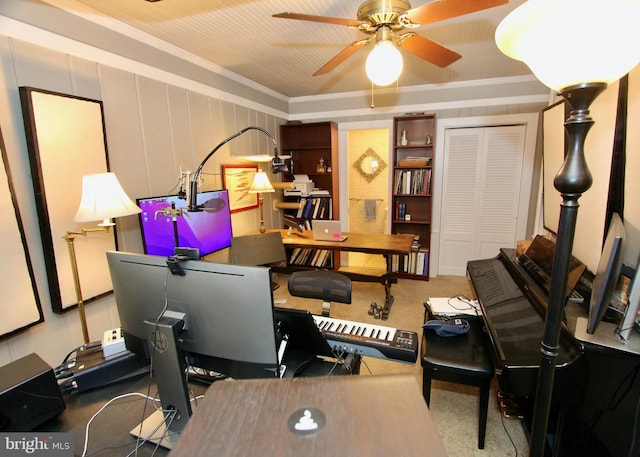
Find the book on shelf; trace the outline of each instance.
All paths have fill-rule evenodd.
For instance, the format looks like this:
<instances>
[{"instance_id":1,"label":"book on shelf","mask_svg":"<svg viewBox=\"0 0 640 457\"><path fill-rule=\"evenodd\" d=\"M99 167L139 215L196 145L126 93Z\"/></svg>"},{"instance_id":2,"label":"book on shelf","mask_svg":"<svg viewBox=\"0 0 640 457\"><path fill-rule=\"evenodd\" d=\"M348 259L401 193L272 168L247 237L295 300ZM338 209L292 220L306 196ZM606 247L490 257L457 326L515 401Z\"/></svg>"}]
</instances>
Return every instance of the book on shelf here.
<instances>
[{"instance_id":1,"label":"book on shelf","mask_svg":"<svg viewBox=\"0 0 640 457\"><path fill-rule=\"evenodd\" d=\"M300 255L301 249L302 248L294 248L291 255L289 259L289 263L291 264L295 264L296 262L297 257Z\"/></svg>"},{"instance_id":2,"label":"book on shelf","mask_svg":"<svg viewBox=\"0 0 640 457\"><path fill-rule=\"evenodd\" d=\"M314 219L318 219L318 216L321 205L320 199L318 198L313 198L312 201L313 210L311 218Z\"/></svg>"},{"instance_id":3,"label":"book on shelf","mask_svg":"<svg viewBox=\"0 0 640 457\"><path fill-rule=\"evenodd\" d=\"M298 209L296 214L296 218L300 219L304 218L303 217L304 210L306 206L307 198L305 197L301 197L300 200L300 205Z\"/></svg>"},{"instance_id":4,"label":"book on shelf","mask_svg":"<svg viewBox=\"0 0 640 457\"><path fill-rule=\"evenodd\" d=\"M418 251L417 257L417 261L416 274L419 275L428 275L429 267L429 254L428 250L422 250L422 249Z\"/></svg>"},{"instance_id":5,"label":"book on shelf","mask_svg":"<svg viewBox=\"0 0 640 457\"><path fill-rule=\"evenodd\" d=\"M331 250L325 250L309 248L295 248L290 257L289 262L290 265L320 267L327 266L331 258L330 256Z\"/></svg>"},{"instance_id":6,"label":"book on shelf","mask_svg":"<svg viewBox=\"0 0 640 457\"><path fill-rule=\"evenodd\" d=\"M397 166L400 167L425 167L431 165L431 157L415 156L409 156L399 159Z\"/></svg>"},{"instance_id":7,"label":"book on shelf","mask_svg":"<svg viewBox=\"0 0 640 457\"><path fill-rule=\"evenodd\" d=\"M394 194L399 195L405 194L408 195L428 195L430 192L432 169L419 169L413 170L399 169L394 172Z\"/></svg>"},{"instance_id":8,"label":"book on shelf","mask_svg":"<svg viewBox=\"0 0 640 457\"><path fill-rule=\"evenodd\" d=\"M332 198L329 196L324 196L322 197L309 197L304 199L304 207L298 211L298 217L305 220L320 219L332 219ZM301 198L301 204L303 201Z\"/></svg>"}]
</instances>

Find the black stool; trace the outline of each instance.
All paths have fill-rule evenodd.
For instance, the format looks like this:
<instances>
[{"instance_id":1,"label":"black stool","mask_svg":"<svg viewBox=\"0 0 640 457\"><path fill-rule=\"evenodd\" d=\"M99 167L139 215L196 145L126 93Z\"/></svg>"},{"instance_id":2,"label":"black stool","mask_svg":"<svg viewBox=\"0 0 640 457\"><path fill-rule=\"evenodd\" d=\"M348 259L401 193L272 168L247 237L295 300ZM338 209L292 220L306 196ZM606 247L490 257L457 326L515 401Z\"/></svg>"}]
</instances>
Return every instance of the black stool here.
<instances>
[{"instance_id":1,"label":"black stool","mask_svg":"<svg viewBox=\"0 0 640 457\"><path fill-rule=\"evenodd\" d=\"M484 323L481 317L469 317L470 329L467 334L450 337L440 337L432 330L423 330L421 350L421 364L423 368L423 396L428 406L430 402L431 380L438 380L479 387L480 391L479 402L479 415L478 448L484 449L490 386L494 371L487 345L491 343L484 329ZM425 309L425 322L433 317Z\"/></svg>"}]
</instances>

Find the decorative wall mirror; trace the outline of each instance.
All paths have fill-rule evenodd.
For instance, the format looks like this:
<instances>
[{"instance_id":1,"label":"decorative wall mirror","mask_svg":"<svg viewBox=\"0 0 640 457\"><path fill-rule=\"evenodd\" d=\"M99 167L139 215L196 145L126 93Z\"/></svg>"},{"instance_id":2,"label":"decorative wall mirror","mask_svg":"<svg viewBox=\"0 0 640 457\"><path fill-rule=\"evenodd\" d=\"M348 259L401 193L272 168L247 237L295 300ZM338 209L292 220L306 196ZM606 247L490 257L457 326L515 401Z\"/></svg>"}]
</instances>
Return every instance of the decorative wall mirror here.
<instances>
[{"instance_id":1,"label":"decorative wall mirror","mask_svg":"<svg viewBox=\"0 0 640 457\"><path fill-rule=\"evenodd\" d=\"M369 148L354 162L353 166L369 183L384 170L387 166L383 159L371 148Z\"/></svg>"},{"instance_id":2,"label":"decorative wall mirror","mask_svg":"<svg viewBox=\"0 0 640 457\"><path fill-rule=\"evenodd\" d=\"M7 338L43 321L44 319L36 285L21 218L13 186L9 165L1 130L0 133L0 152L4 167L5 173L0 173L0 207L4 216L3 222L0 226L0 237L4 261L0 267L0 285L3 295L3 313L0 322L0 339Z\"/></svg>"},{"instance_id":3,"label":"decorative wall mirror","mask_svg":"<svg viewBox=\"0 0 640 457\"><path fill-rule=\"evenodd\" d=\"M102 105L101 101L78 97L26 87L19 87L34 191L47 273L49 291L54 312L61 313L77 305L74 283L67 243L63 238L67 231L82 231L82 225L72 222L80 202L83 175L109 171ZM75 241L75 246L81 289L86 303L96 298L111 292L112 287L105 252L116 249L115 231L90 234Z\"/></svg>"}]
</instances>

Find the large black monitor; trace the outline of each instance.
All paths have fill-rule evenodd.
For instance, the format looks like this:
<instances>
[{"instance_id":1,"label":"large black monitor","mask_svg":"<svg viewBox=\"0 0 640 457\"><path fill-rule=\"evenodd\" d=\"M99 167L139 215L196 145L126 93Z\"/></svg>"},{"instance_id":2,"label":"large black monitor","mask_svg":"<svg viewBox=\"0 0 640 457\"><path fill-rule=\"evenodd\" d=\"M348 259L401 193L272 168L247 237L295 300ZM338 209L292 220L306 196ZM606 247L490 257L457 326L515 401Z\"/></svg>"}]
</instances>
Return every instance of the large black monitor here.
<instances>
[{"instance_id":1,"label":"large black monitor","mask_svg":"<svg viewBox=\"0 0 640 457\"><path fill-rule=\"evenodd\" d=\"M232 228L228 191L224 190L202 192L197 195L197 205L203 205L203 210L196 212L186 212L187 201L175 195L137 199L137 204L143 210L139 215L143 242L144 252L151 255L168 256L173 255L175 246L197 248L202 256L231 246ZM176 217L166 214L166 210L172 208L183 209L183 214Z\"/></svg>"},{"instance_id":2,"label":"large black monitor","mask_svg":"<svg viewBox=\"0 0 640 457\"><path fill-rule=\"evenodd\" d=\"M603 318L605 313L611 302L612 295L620 277L623 254L622 248L625 231L623 223L621 219L617 213L613 213L593 283L589 311L589 316L587 330L588 334L593 334Z\"/></svg>"},{"instance_id":3,"label":"large black monitor","mask_svg":"<svg viewBox=\"0 0 640 457\"><path fill-rule=\"evenodd\" d=\"M110 251L107 256L118 311L127 349L141 356L150 358L163 409L176 413L164 419L170 431L180 433L191 413L185 378L185 370L188 364L237 378L271 378L280 376L270 268L216 263L199 260L180 261L182 275L171 273L165 257Z\"/></svg>"}]
</instances>

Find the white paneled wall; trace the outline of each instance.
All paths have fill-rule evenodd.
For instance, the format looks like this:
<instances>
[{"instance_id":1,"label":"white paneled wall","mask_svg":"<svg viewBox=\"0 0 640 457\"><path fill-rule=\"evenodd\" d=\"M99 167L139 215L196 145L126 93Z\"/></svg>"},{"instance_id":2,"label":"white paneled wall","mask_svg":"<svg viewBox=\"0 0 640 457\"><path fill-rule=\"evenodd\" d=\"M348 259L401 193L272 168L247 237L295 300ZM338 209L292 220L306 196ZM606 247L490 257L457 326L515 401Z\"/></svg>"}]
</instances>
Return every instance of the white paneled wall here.
<instances>
[{"instance_id":1,"label":"white paneled wall","mask_svg":"<svg viewBox=\"0 0 640 457\"><path fill-rule=\"evenodd\" d=\"M71 56L0 35L0 121L25 230L46 322L18 335L0 342L0 366L35 351L52 366L57 365L70 350L82 343L82 334L75 309L63 315L55 315L51 309L30 174L28 156L17 87L29 86L103 101L110 169L117 174L123 186L132 198L144 197L175 193L181 168L193 171L217 143L249 124L263 127L277 138L279 125L284 121L271 115L112 67ZM267 137L259 132L248 132L220 149L207 163L203 170L206 190L222 188L221 165L240 162L234 156L245 154L272 154L272 146ZM112 296L87 304L87 314L91 340L101 339L103 331L120 325ZM143 252L137 216L118 219L118 241L120 250ZM234 234L239 235L255 231L259 223L259 211L254 209L232 215ZM279 213L271 210L271 201L275 195L265 195L265 221L268 227L279 225ZM226 260L226 251L214 255L213 260ZM20 306L20 303L2 303L2 306Z\"/></svg>"}]
</instances>

